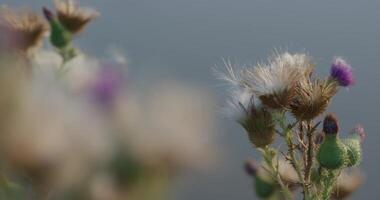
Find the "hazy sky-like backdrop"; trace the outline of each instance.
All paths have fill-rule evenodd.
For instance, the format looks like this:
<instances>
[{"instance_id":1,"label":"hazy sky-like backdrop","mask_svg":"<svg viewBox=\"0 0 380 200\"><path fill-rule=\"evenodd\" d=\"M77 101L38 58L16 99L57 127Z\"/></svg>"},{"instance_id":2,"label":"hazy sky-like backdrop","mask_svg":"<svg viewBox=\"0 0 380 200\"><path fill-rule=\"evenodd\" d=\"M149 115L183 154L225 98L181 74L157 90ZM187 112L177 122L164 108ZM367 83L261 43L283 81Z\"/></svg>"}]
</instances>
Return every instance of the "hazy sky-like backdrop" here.
<instances>
[{"instance_id":1,"label":"hazy sky-like backdrop","mask_svg":"<svg viewBox=\"0 0 380 200\"><path fill-rule=\"evenodd\" d=\"M380 111L379 107L380 97L380 10L380 1L376 0L213 0L81 0L81 4L95 8L101 12L101 16L76 41L86 53L101 56L109 49L116 48L121 49L129 58L129 77L136 87L144 88L158 80L173 79L206 89L216 96L215 114L219 114L220 107L227 96L226 87L213 76L211 68L221 63L221 58L228 58L243 64L248 64L263 60L275 49L306 52L313 56L319 73L327 75L331 61L334 56L344 56L354 67L356 78L356 85L348 90L342 89L335 99L330 109L339 116L342 126L342 134L345 134L358 123L363 124L368 135L364 145L364 155L361 167L366 175L366 182L354 195L351 199L376 199L379 195L380 173L380 144L379 121ZM245 158L256 155L255 151L251 148L242 129L233 122L220 116L220 136L223 145L222 152L223 159L209 172L189 172L176 183L176 192L172 195L173 199L188 200L242 200L255 199L250 180L242 171L242 163ZM7 4L11 6L31 6L37 11L44 5L52 7L51 0L0 0L0 4Z\"/></svg>"}]
</instances>

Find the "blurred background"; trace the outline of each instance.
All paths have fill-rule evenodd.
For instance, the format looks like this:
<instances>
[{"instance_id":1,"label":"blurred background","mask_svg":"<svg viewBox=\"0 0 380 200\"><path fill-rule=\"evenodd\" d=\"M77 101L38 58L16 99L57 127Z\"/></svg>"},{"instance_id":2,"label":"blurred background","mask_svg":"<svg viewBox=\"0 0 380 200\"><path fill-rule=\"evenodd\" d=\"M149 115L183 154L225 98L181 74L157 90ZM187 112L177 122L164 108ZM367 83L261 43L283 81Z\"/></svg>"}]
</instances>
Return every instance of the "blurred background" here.
<instances>
[{"instance_id":1,"label":"blurred background","mask_svg":"<svg viewBox=\"0 0 380 200\"><path fill-rule=\"evenodd\" d=\"M353 65L356 77L357 84L348 90L342 90L335 99L329 109L338 115L342 123L342 131L348 132L356 123L364 124L368 138L364 145L363 162L361 166L366 175L364 185L350 198L355 199L370 199L377 195L380 163L380 144L380 136L377 132L380 110L377 103L380 102L379 88L380 84L379 52L380 42L379 10L380 1L368 0L338 0L334 1L322 0L315 1L295 0L282 1L268 0L109 0L81 0L81 5L93 7L102 14L94 23L90 24L85 33L76 41L87 54L102 56L109 49L121 49L128 59L128 79L134 88L143 89L152 84L173 80L205 90L214 97L215 103L212 109L218 117L218 139L221 144L218 162L206 171L186 171L176 183L170 198L183 200L198 199L206 200L255 199L250 180L242 171L242 163L247 157L258 156L250 145L243 130L231 120L225 118L221 111L227 95L225 85L215 78L211 69L216 65L222 65L221 58L227 58L242 64L249 64L264 60L274 48L288 50L292 52L309 52L318 65L317 70L322 74L327 74L333 56L343 56ZM0 4L6 4L12 6L30 6L37 10L44 6L52 7L51 0L0 0Z\"/></svg>"}]
</instances>

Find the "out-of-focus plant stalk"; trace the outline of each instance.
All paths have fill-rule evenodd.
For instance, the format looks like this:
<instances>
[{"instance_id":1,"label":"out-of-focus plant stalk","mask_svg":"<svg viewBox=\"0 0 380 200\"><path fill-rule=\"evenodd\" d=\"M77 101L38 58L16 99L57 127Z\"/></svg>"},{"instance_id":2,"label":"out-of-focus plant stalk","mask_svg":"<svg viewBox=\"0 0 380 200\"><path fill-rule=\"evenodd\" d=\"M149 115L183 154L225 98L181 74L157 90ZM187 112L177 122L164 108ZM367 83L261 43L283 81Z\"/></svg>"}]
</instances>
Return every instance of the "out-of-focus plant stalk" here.
<instances>
[{"instance_id":1,"label":"out-of-focus plant stalk","mask_svg":"<svg viewBox=\"0 0 380 200\"><path fill-rule=\"evenodd\" d=\"M277 155L276 150L271 148L268 146L265 147L261 149L261 151L262 154L265 162L266 164L270 169L267 169L267 170L271 175L274 180L276 180L281 188L282 191L285 199L287 200L291 200L292 199L292 195L288 188L283 182L280 175L279 170L279 166L278 162L275 163L272 161L277 160Z\"/></svg>"}]
</instances>

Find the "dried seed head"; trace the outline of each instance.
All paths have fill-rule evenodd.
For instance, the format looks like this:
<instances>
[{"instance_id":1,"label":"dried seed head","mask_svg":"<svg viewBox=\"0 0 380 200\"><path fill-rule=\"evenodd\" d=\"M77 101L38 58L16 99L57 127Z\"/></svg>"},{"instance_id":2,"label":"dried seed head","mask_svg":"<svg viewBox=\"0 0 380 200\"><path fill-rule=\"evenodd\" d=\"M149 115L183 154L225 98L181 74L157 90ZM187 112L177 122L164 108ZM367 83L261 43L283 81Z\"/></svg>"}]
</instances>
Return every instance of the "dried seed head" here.
<instances>
[{"instance_id":1,"label":"dried seed head","mask_svg":"<svg viewBox=\"0 0 380 200\"><path fill-rule=\"evenodd\" d=\"M323 130L325 134L330 135L334 135L338 134L339 128L338 121L336 117L332 114L328 114L325 118L323 124Z\"/></svg>"},{"instance_id":2,"label":"dried seed head","mask_svg":"<svg viewBox=\"0 0 380 200\"><path fill-rule=\"evenodd\" d=\"M307 77L313 72L314 65L306 54L290 54L286 52L286 53L276 55L269 58L268 64L262 65L259 64L255 67L246 69L243 74L244 83L259 97L264 105L274 109L283 109L288 107L295 94L294 87L297 82Z\"/></svg>"},{"instance_id":3,"label":"dried seed head","mask_svg":"<svg viewBox=\"0 0 380 200\"><path fill-rule=\"evenodd\" d=\"M270 107L268 108L277 109L286 109L289 104L292 100L294 98L295 92L294 88L292 87L293 88L288 88L281 91L280 93L274 92L272 94L268 94L259 96L259 98L264 105Z\"/></svg>"},{"instance_id":4,"label":"dried seed head","mask_svg":"<svg viewBox=\"0 0 380 200\"><path fill-rule=\"evenodd\" d=\"M41 42L45 34L48 30L48 27L45 21L39 16L29 10L24 10L16 11L9 8L0 8L0 31L2 32L2 36L0 36L1 43L0 48L5 48L5 50L12 50L18 51L23 53L27 53L32 50L36 48Z\"/></svg>"},{"instance_id":5,"label":"dried seed head","mask_svg":"<svg viewBox=\"0 0 380 200\"><path fill-rule=\"evenodd\" d=\"M275 136L275 125L272 114L266 108L262 107L257 107L259 108L252 109L252 111L245 120L239 122L243 126L247 133L250 141L255 147L261 148L269 145L274 142Z\"/></svg>"},{"instance_id":6,"label":"dried seed head","mask_svg":"<svg viewBox=\"0 0 380 200\"><path fill-rule=\"evenodd\" d=\"M255 109L255 99L254 95L251 90L246 87L241 76L243 71L238 71L238 67L229 60L223 60L226 69L213 69L218 79L225 81L229 87L230 98L227 102L227 108L226 110L228 116L239 122L244 121L249 118L249 114Z\"/></svg>"},{"instance_id":7,"label":"dried seed head","mask_svg":"<svg viewBox=\"0 0 380 200\"><path fill-rule=\"evenodd\" d=\"M89 9L81 8L78 5L74 0L55 0L55 5L57 12L57 16L61 24L69 31L73 34L75 34L81 32L86 25L90 22L96 17L98 16L98 12Z\"/></svg>"},{"instance_id":8,"label":"dried seed head","mask_svg":"<svg viewBox=\"0 0 380 200\"><path fill-rule=\"evenodd\" d=\"M336 93L338 90L338 86L336 82L332 82L327 80L305 80L298 83L296 87L296 95L292 102L290 106L292 114L299 120L310 120L318 116L324 112L328 106L331 99Z\"/></svg>"}]
</instances>

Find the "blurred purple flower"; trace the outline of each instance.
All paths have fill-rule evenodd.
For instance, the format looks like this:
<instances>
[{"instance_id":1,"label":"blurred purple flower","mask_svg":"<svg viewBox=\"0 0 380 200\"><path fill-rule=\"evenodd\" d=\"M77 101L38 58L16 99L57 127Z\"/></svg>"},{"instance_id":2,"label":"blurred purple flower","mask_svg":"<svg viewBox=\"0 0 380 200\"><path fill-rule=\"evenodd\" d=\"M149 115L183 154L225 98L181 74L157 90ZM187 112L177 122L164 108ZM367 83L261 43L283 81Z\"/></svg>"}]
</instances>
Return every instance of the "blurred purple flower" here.
<instances>
[{"instance_id":1,"label":"blurred purple flower","mask_svg":"<svg viewBox=\"0 0 380 200\"><path fill-rule=\"evenodd\" d=\"M92 93L95 99L95 101L102 105L107 106L109 106L114 101L115 97L119 92L122 84L122 77L121 72L117 68L112 66L107 65L102 67L99 71L97 76L94 82L92 90Z\"/></svg>"},{"instance_id":2,"label":"blurred purple flower","mask_svg":"<svg viewBox=\"0 0 380 200\"><path fill-rule=\"evenodd\" d=\"M365 131L363 126L359 124L359 125L356 126L351 132L352 135L358 135L360 139L361 143L363 143L365 139L366 136Z\"/></svg>"},{"instance_id":3,"label":"blurred purple flower","mask_svg":"<svg viewBox=\"0 0 380 200\"><path fill-rule=\"evenodd\" d=\"M339 82L339 85L345 87L352 86L354 83L355 82L351 66L344 60L342 58L338 57L336 58L335 58L331 66L330 75L330 76L338 82Z\"/></svg>"},{"instance_id":4,"label":"blurred purple flower","mask_svg":"<svg viewBox=\"0 0 380 200\"><path fill-rule=\"evenodd\" d=\"M256 176L258 171L258 165L256 161L252 159L248 159L248 161L247 159L244 165L244 168L246 172L249 176Z\"/></svg>"}]
</instances>

